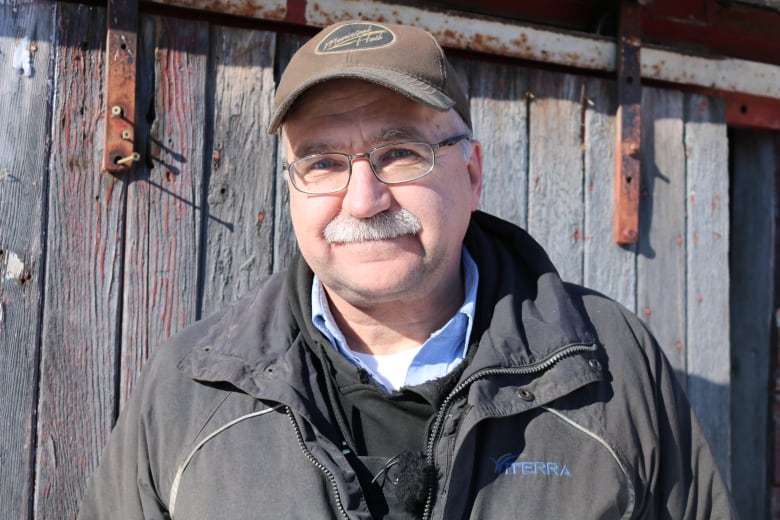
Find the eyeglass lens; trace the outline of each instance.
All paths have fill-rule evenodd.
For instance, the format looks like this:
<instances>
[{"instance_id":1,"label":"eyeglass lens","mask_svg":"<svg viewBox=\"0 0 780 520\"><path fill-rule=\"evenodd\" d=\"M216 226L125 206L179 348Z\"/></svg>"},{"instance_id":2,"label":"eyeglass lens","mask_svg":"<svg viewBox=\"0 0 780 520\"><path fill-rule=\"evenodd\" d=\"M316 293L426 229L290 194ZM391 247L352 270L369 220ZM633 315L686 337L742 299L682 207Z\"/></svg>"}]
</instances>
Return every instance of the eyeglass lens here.
<instances>
[{"instance_id":1,"label":"eyeglass lens","mask_svg":"<svg viewBox=\"0 0 780 520\"><path fill-rule=\"evenodd\" d=\"M367 156L373 170L380 180L387 183L398 183L413 180L429 172L433 164L434 152L428 143L400 143L375 148ZM352 158L365 157L365 154L354 156L338 153L329 153L303 158L290 165L293 181L298 188L310 192L324 193L342 188L348 183Z\"/></svg>"}]
</instances>

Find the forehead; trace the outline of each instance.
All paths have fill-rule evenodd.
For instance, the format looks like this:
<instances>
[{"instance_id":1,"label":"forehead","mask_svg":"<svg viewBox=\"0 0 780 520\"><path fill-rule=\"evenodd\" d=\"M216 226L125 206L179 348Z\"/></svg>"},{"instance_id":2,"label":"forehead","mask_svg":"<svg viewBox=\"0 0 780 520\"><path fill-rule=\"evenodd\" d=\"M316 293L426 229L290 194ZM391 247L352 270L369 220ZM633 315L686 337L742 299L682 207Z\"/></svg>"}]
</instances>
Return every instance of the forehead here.
<instances>
[{"instance_id":1,"label":"forehead","mask_svg":"<svg viewBox=\"0 0 780 520\"><path fill-rule=\"evenodd\" d=\"M283 124L284 135L293 141L339 135L343 137L350 134L366 138L392 133L392 129L398 129L400 135L423 138L435 134L437 127L452 126L452 116L447 112L437 111L386 88L361 80L342 79L329 81L311 88L296 103Z\"/></svg>"}]
</instances>

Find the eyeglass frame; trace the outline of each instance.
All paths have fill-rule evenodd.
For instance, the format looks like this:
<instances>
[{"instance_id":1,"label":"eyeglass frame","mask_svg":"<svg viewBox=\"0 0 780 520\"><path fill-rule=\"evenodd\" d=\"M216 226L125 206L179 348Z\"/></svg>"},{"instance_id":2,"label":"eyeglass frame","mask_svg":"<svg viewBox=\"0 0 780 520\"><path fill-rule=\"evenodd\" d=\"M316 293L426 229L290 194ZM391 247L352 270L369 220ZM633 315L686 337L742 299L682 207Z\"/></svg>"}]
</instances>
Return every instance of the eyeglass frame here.
<instances>
[{"instance_id":1,"label":"eyeglass frame","mask_svg":"<svg viewBox=\"0 0 780 520\"><path fill-rule=\"evenodd\" d=\"M471 141L472 137L468 134L460 134L435 143L415 140L384 144L373 148L366 152L358 154L348 154L341 152L328 152L312 154L296 159L288 164L285 160L282 164L282 171L287 172L291 183L296 190L302 193L312 195L324 195L337 193L346 189L351 179L353 161L364 157L368 162L374 177L380 182L387 185L396 185L414 182L430 174L435 168L436 153L439 149L457 144L465 140ZM384 148L397 146L406 144L424 144L431 148L432 155L430 168L424 173L412 178L399 181L387 181L380 178L375 166L370 157L375 152ZM349 166L346 181L342 187L323 192L313 192L305 190L296 185L295 179L294 166L297 162L327 155L336 155L346 157Z\"/></svg>"}]
</instances>

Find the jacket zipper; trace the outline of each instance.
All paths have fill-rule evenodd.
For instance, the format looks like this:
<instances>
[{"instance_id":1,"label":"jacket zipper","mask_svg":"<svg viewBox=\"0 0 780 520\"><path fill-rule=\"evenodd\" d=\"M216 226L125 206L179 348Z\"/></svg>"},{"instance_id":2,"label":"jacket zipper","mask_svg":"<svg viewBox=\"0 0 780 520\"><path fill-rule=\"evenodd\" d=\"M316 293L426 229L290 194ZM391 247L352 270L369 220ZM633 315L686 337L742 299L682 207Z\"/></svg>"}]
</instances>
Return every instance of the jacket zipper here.
<instances>
[{"instance_id":1,"label":"jacket zipper","mask_svg":"<svg viewBox=\"0 0 780 520\"><path fill-rule=\"evenodd\" d=\"M477 380L490 375L527 375L546 371L561 360L576 353L585 352L592 352L596 348L594 344L577 344L555 353L543 360L535 364L522 367L484 369L472 375L453 389L443 402L432 426L426 449L426 463L434 466L434 449L443 420L452 402L458 394ZM422 519L427 520L431 518L433 503L433 484L428 487L426 502Z\"/></svg>"},{"instance_id":2,"label":"jacket zipper","mask_svg":"<svg viewBox=\"0 0 780 520\"><path fill-rule=\"evenodd\" d=\"M336 502L337 507L341 517L348 520L348 516L341 500L337 485L336 479L332 472L316 459L306 447L299 427L290 409L287 405L285 411L293 427L300 448L304 456L317 468L326 476L331 486Z\"/></svg>"}]
</instances>

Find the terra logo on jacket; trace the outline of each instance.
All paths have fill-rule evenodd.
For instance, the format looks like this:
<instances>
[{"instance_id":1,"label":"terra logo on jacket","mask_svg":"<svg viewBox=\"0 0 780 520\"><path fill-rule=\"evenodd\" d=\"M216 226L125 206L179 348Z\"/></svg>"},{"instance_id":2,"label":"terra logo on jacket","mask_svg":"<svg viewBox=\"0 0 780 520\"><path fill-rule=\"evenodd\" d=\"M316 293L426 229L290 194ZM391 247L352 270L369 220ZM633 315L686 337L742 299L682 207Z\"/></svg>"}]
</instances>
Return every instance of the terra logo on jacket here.
<instances>
[{"instance_id":1,"label":"terra logo on jacket","mask_svg":"<svg viewBox=\"0 0 780 520\"><path fill-rule=\"evenodd\" d=\"M532 461L518 460L519 454L508 453L502 455L497 459L490 458L495 465L495 472L497 475L502 474L513 476L531 476L533 475L555 477L573 477L567 465L549 461Z\"/></svg>"}]
</instances>

